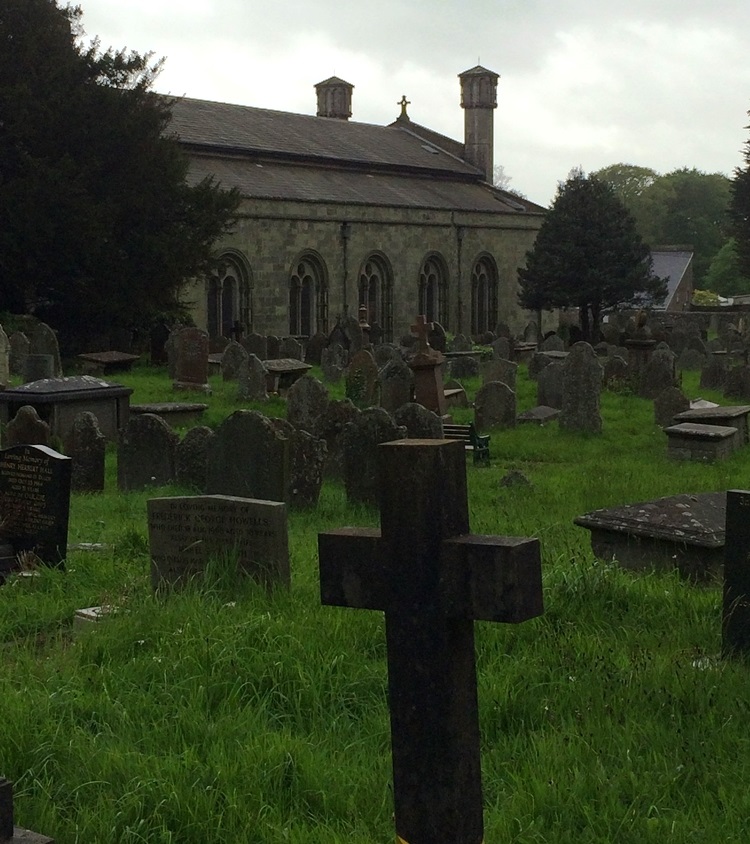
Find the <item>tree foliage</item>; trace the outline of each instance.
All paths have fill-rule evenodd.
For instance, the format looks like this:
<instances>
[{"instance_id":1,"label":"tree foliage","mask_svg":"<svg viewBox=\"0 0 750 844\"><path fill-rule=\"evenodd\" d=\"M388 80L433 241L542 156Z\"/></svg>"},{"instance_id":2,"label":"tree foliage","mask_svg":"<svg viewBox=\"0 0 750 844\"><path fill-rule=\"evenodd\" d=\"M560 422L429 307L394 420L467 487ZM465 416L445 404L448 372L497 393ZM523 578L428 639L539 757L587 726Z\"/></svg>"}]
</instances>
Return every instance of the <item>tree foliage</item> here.
<instances>
[{"instance_id":1,"label":"tree foliage","mask_svg":"<svg viewBox=\"0 0 750 844\"><path fill-rule=\"evenodd\" d=\"M750 278L750 140L745 143L743 153L745 166L736 168L731 187L730 213L732 232L735 240L738 259L738 268L743 275ZM750 129L749 125L746 129Z\"/></svg>"},{"instance_id":2,"label":"tree foliage","mask_svg":"<svg viewBox=\"0 0 750 844\"><path fill-rule=\"evenodd\" d=\"M558 189L555 199L541 226L533 248L527 255L526 267L519 269L520 288L519 301L522 307L533 310L575 306L579 308L582 332L587 339L597 339L600 312L605 308L626 305L638 306L662 301L666 293L666 283L652 275L649 249L637 233L633 218L609 185L592 175L588 177L576 169Z\"/></svg>"},{"instance_id":3,"label":"tree foliage","mask_svg":"<svg viewBox=\"0 0 750 844\"><path fill-rule=\"evenodd\" d=\"M62 337L85 343L88 338L105 336L113 327L134 327L148 323L150 314L174 308L184 280L210 270L213 243L232 227L240 199L236 192L223 191L211 178L188 185L188 160L168 131L172 101L149 90L161 66L149 55L100 49L97 40L84 47L80 7L59 8L55 0L0 0L0 310L22 313L32 312L59 328Z\"/></svg>"},{"instance_id":4,"label":"tree foliage","mask_svg":"<svg viewBox=\"0 0 750 844\"><path fill-rule=\"evenodd\" d=\"M704 278L704 286L709 290L723 297L731 297L737 295L750 293L750 278L741 272L736 240L731 237L715 255Z\"/></svg>"}]
</instances>

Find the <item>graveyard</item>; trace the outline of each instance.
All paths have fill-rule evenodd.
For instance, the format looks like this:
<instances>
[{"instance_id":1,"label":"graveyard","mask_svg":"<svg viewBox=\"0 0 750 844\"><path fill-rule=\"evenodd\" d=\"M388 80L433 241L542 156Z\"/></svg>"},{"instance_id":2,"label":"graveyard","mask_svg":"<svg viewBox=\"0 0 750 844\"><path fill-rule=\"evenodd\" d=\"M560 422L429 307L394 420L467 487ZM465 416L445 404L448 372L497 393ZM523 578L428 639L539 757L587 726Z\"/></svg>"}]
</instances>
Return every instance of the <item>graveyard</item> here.
<instances>
[{"instance_id":1,"label":"graveyard","mask_svg":"<svg viewBox=\"0 0 750 844\"><path fill-rule=\"evenodd\" d=\"M175 589L156 590L168 569L154 569L153 554L167 554L193 486L156 476L156 453L141 474L118 465L118 444L110 439L105 448L103 490L71 493L65 566L30 564L1 587L0 774L14 782L16 823L66 842L267 842L375 844L395 838L388 677L392 643L411 634L395 631L385 587L360 574L356 591L345 585L349 563L330 559L355 540L360 550L342 560L370 560L377 527L388 533L371 498L347 496L345 480L325 478L314 501L288 495L288 567L269 582L248 576L239 550L216 553L198 576ZM543 604L512 618L490 609L485 589L475 598L460 636L473 628L481 787L469 776L466 805L484 815L466 842L745 842L750 754L746 757L750 667L739 657L722 656L722 582L713 576L697 582L670 567L635 572L593 555L590 534L573 520L594 510L684 494L695 495L749 487L750 449L738 447L715 461L673 459L666 435L654 418L654 398L635 394L611 377L600 394L600 420L586 431L558 421L483 428L490 436L490 466L465 460L468 531L504 547L538 539ZM166 368L138 364L107 379L132 390L131 404L196 403L206 407L172 434L177 440L204 425L216 431L239 411L253 411L286 425L288 398L237 399L237 383L208 370L198 391L175 385ZM396 515L407 524L425 509L409 493L419 485L394 461L389 475ZM540 387L530 362L521 362L512 373L518 415L537 407ZM722 391L702 385L697 369L684 369L681 390L689 397L730 405ZM346 395L345 382L328 383L317 363L309 371L337 401ZM277 517L236 507L228 518L266 524ZM458 378L471 404L483 386L478 373ZM424 761L423 792L432 794L429 776L443 764L440 752ZM408 554L389 573L409 589ZM449 409L459 426L475 420L473 407ZM201 512L210 526L219 506L208 499ZM413 533L415 545L432 542L424 525ZM208 451L229 464L241 451ZM462 755L460 725L456 747L446 748L446 759ZM160 523L177 526L150 533L156 512ZM398 840L419 844L418 831ZM360 473L371 471L363 453Z\"/></svg>"}]
</instances>

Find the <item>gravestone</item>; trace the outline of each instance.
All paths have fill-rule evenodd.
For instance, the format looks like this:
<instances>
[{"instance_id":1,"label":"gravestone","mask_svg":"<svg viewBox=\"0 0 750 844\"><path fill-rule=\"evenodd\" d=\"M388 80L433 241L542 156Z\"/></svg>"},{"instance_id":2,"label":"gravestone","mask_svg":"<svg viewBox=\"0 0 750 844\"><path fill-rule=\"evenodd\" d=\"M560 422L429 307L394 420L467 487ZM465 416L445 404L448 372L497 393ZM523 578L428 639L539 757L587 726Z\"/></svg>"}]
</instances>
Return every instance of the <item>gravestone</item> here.
<instances>
[{"instance_id":1,"label":"gravestone","mask_svg":"<svg viewBox=\"0 0 750 844\"><path fill-rule=\"evenodd\" d=\"M295 337L285 337L280 342L279 347L278 358L287 358L299 360L304 360L303 346Z\"/></svg>"},{"instance_id":2,"label":"gravestone","mask_svg":"<svg viewBox=\"0 0 750 844\"><path fill-rule=\"evenodd\" d=\"M277 431L270 420L255 410L237 410L225 419L217 429L209 447L207 479L207 492L212 493L275 501L288 501L290 483L291 457L289 440Z\"/></svg>"},{"instance_id":3,"label":"gravestone","mask_svg":"<svg viewBox=\"0 0 750 844\"><path fill-rule=\"evenodd\" d=\"M118 490L141 490L151 486L161 486L173 482L175 475L175 451L179 436L161 417L150 413L144 413L132 417L119 433L117 456L117 474Z\"/></svg>"},{"instance_id":4,"label":"gravestone","mask_svg":"<svg viewBox=\"0 0 750 844\"><path fill-rule=\"evenodd\" d=\"M726 379L723 388L723 393L727 398L731 398L745 400L750 400L750 366L743 364L729 369L726 374Z\"/></svg>"},{"instance_id":5,"label":"gravestone","mask_svg":"<svg viewBox=\"0 0 750 844\"><path fill-rule=\"evenodd\" d=\"M178 587L201 575L211 560L219 561L236 555L238 570L268 587L279 586L289 588L290 574L286 505L282 503L221 495L201 495L150 499L147 504L152 586L156 590L166 587Z\"/></svg>"},{"instance_id":6,"label":"gravestone","mask_svg":"<svg viewBox=\"0 0 750 844\"><path fill-rule=\"evenodd\" d=\"M279 357L280 344L281 342L278 336L274 335L267 335L266 338L267 358L264 359L278 359Z\"/></svg>"},{"instance_id":7,"label":"gravestone","mask_svg":"<svg viewBox=\"0 0 750 844\"><path fill-rule=\"evenodd\" d=\"M539 327L537 323L533 321L528 322L523 331L523 341L529 343L538 343Z\"/></svg>"},{"instance_id":8,"label":"gravestone","mask_svg":"<svg viewBox=\"0 0 750 844\"><path fill-rule=\"evenodd\" d=\"M521 413L517 417L517 423L522 424L527 423L542 426L559 418L560 410L547 406L537 406Z\"/></svg>"},{"instance_id":9,"label":"gravestone","mask_svg":"<svg viewBox=\"0 0 750 844\"><path fill-rule=\"evenodd\" d=\"M472 354L458 356L450 359L449 364L450 377L460 380L472 378L479 375L480 366L478 358Z\"/></svg>"},{"instance_id":10,"label":"gravestone","mask_svg":"<svg viewBox=\"0 0 750 844\"><path fill-rule=\"evenodd\" d=\"M623 388L630 383L630 375L629 366L625 358L619 354L615 354L607 357L604 362L603 373L603 385L607 390L615 391Z\"/></svg>"},{"instance_id":11,"label":"gravestone","mask_svg":"<svg viewBox=\"0 0 750 844\"><path fill-rule=\"evenodd\" d=\"M12 546L14 554L31 552L45 564L62 567L67 550L71 476L71 459L43 445L16 445L0 450L0 513L3 519L3 539Z\"/></svg>"},{"instance_id":12,"label":"gravestone","mask_svg":"<svg viewBox=\"0 0 750 844\"><path fill-rule=\"evenodd\" d=\"M373 609L385 611L396 839L411 844L480 844L483 840L480 741L473 627L475 620L518 623L543 614L540 547L537 539L470 535L464 445L457 441L406 440L378 447L380 530L349 528L319 534L321 601L327 605Z\"/></svg>"},{"instance_id":13,"label":"gravestone","mask_svg":"<svg viewBox=\"0 0 750 844\"><path fill-rule=\"evenodd\" d=\"M247 362L249 356L245 348L238 341L231 340L225 348L221 357L221 373L223 381L237 381L242 368Z\"/></svg>"},{"instance_id":14,"label":"gravestone","mask_svg":"<svg viewBox=\"0 0 750 844\"><path fill-rule=\"evenodd\" d=\"M559 419L560 428L568 430L589 433L600 433L602 425L600 410L600 394L602 375L602 370L592 347L584 341L580 341L571 347L570 352L563 365L563 392L561 412Z\"/></svg>"},{"instance_id":15,"label":"gravestone","mask_svg":"<svg viewBox=\"0 0 750 844\"><path fill-rule=\"evenodd\" d=\"M53 379L56 377L55 372L55 360L53 355L47 354L38 354L29 352L24 359L24 367L22 375L22 379L24 383L32 383L40 380Z\"/></svg>"},{"instance_id":16,"label":"gravestone","mask_svg":"<svg viewBox=\"0 0 750 844\"><path fill-rule=\"evenodd\" d=\"M510 360L500 359L493 359L480 364L480 371L483 385L493 381L499 381L508 385L512 390L516 390L516 380L518 365Z\"/></svg>"},{"instance_id":17,"label":"gravestone","mask_svg":"<svg viewBox=\"0 0 750 844\"><path fill-rule=\"evenodd\" d=\"M471 339L461 333L455 335L449 346L449 351L458 352L469 352L473 350L473 345Z\"/></svg>"},{"instance_id":18,"label":"gravestone","mask_svg":"<svg viewBox=\"0 0 750 844\"><path fill-rule=\"evenodd\" d=\"M305 430L296 428L286 420L271 417L270 422L276 430L289 441L290 465L289 487L286 499L292 509L311 509L317 506L323 481L327 452L325 440Z\"/></svg>"},{"instance_id":19,"label":"gravestone","mask_svg":"<svg viewBox=\"0 0 750 844\"><path fill-rule=\"evenodd\" d=\"M51 355L53 359L52 365L53 369L53 377L62 377L63 373L57 336L50 326L42 322L38 322L34 327L31 333L29 354L34 355Z\"/></svg>"},{"instance_id":20,"label":"gravestone","mask_svg":"<svg viewBox=\"0 0 750 844\"><path fill-rule=\"evenodd\" d=\"M441 324L437 322L432 322L428 335L428 342L431 347L437 351L443 353L447 350L447 339L445 330Z\"/></svg>"},{"instance_id":21,"label":"gravestone","mask_svg":"<svg viewBox=\"0 0 750 844\"><path fill-rule=\"evenodd\" d=\"M100 430L96 416L87 410L77 416L65 440L65 451L72 461L71 489L77 492L100 492L104 490L105 482L105 462L106 438Z\"/></svg>"},{"instance_id":22,"label":"gravestone","mask_svg":"<svg viewBox=\"0 0 750 844\"><path fill-rule=\"evenodd\" d=\"M397 425L405 428L407 437L413 439L442 439L444 435L442 419L433 412L414 402L404 404L394 412L394 420Z\"/></svg>"},{"instance_id":23,"label":"gravestone","mask_svg":"<svg viewBox=\"0 0 750 844\"><path fill-rule=\"evenodd\" d=\"M373 348L372 353L379 370L382 370L389 363L394 360L405 360L399 347L394 344L384 343Z\"/></svg>"},{"instance_id":24,"label":"gravestone","mask_svg":"<svg viewBox=\"0 0 750 844\"><path fill-rule=\"evenodd\" d=\"M152 327L149 334L150 360L152 366L164 366L167 362L167 353L166 346L170 333L170 329L164 322L160 322Z\"/></svg>"},{"instance_id":25,"label":"gravestone","mask_svg":"<svg viewBox=\"0 0 750 844\"><path fill-rule=\"evenodd\" d=\"M250 352L246 361L240 367L238 374L238 399L243 400L264 402L268 400L267 383L268 371L259 357Z\"/></svg>"},{"instance_id":26,"label":"gravestone","mask_svg":"<svg viewBox=\"0 0 750 844\"><path fill-rule=\"evenodd\" d=\"M176 338L176 372L173 390L181 390L198 391L209 393L208 374L209 334L201 329L192 327L187 327L180 330Z\"/></svg>"},{"instance_id":27,"label":"gravestone","mask_svg":"<svg viewBox=\"0 0 750 844\"><path fill-rule=\"evenodd\" d=\"M356 317L347 314L344 318L340 319L337 326L340 330L344 346L348 351L350 358L363 348L366 341L363 333L362 326ZM338 340L335 342L342 342Z\"/></svg>"},{"instance_id":28,"label":"gravestone","mask_svg":"<svg viewBox=\"0 0 750 844\"><path fill-rule=\"evenodd\" d=\"M327 409L330 399L327 388L318 380L309 374L305 374L290 387L287 396L286 419L295 428L306 431L311 434L317 435L320 421Z\"/></svg>"},{"instance_id":29,"label":"gravestone","mask_svg":"<svg viewBox=\"0 0 750 844\"><path fill-rule=\"evenodd\" d=\"M177 338L180 332L185 326L178 324L171 329L165 344L165 352L167 360L167 369L168 377L173 380L176 378L177 370Z\"/></svg>"},{"instance_id":30,"label":"gravestone","mask_svg":"<svg viewBox=\"0 0 750 844\"><path fill-rule=\"evenodd\" d=\"M207 484L208 454L211 441L214 435L214 430L206 426L197 426L188 430L185 435L177 444L175 448L175 482L181 486L193 489L201 493L206 492Z\"/></svg>"},{"instance_id":31,"label":"gravestone","mask_svg":"<svg viewBox=\"0 0 750 844\"><path fill-rule=\"evenodd\" d=\"M498 339L501 338L512 339L513 334L508 324L502 321L498 321L495 327L495 331L494 332Z\"/></svg>"},{"instance_id":32,"label":"gravestone","mask_svg":"<svg viewBox=\"0 0 750 844\"><path fill-rule=\"evenodd\" d=\"M726 352L714 352L710 356L707 362L702 369L699 384L702 389L714 389L721 390L726 382L728 365Z\"/></svg>"},{"instance_id":33,"label":"gravestone","mask_svg":"<svg viewBox=\"0 0 750 844\"><path fill-rule=\"evenodd\" d=\"M550 407L558 410L562 408L562 394L563 372L564 363L560 362L553 362L540 371L537 377L537 405Z\"/></svg>"},{"instance_id":34,"label":"gravestone","mask_svg":"<svg viewBox=\"0 0 750 844\"><path fill-rule=\"evenodd\" d=\"M17 331L11 334L9 338L9 369L12 376L18 377L23 376L25 369L25 362L30 350L30 342L27 336L23 332Z\"/></svg>"},{"instance_id":35,"label":"gravestone","mask_svg":"<svg viewBox=\"0 0 750 844\"><path fill-rule=\"evenodd\" d=\"M654 400L654 420L656 424L663 428L674 424L675 417L679 414L690 409L690 402L679 387L671 386L662 391Z\"/></svg>"},{"instance_id":36,"label":"gravestone","mask_svg":"<svg viewBox=\"0 0 750 844\"><path fill-rule=\"evenodd\" d=\"M304 358L305 362L315 365L320 365L322 352L328 343L328 339L325 334L318 332L309 339L306 345Z\"/></svg>"},{"instance_id":37,"label":"gravestone","mask_svg":"<svg viewBox=\"0 0 750 844\"><path fill-rule=\"evenodd\" d=\"M508 337L502 336L491 343L491 347L493 351L493 359L499 359L510 360L512 356L512 347L511 342Z\"/></svg>"},{"instance_id":38,"label":"gravestone","mask_svg":"<svg viewBox=\"0 0 750 844\"><path fill-rule=\"evenodd\" d=\"M10 379L10 344L8 336L0 325L0 388L4 389L8 386Z\"/></svg>"},{"instance_id":39,"label":"gravestone","mask_svg":"<svg viewBox=\"0 0 750 844\"><path fill-rule=\"evenodd\" d=\"M351 503L377 504L378 484L378 444L404 438L406 438L406 428L397 425L391 416L382 408L371 407L361 412L357 418L345 426L341 435L343 455L343 474L347 500Z\"/></svg>"},{"instance_id":40,"label":"gravestone","mask_svg":"<svg viewBox=\"0 0 750 844\"><path fill-rule=\"evenodd\" d=\"M686 348L680 354L676 364L677 371L701 371L706 363L707 358L706 354L703 354L692 348Z\"/></svg>"},{"instance_id":41,"label":"gravestone","mask_svg":"<svg viewBox=\"0 0 750 844\"><path fill-rule=\"evenodd\" d=\"M750 652L750 492L741 490L728 490L726 496L723 596L722 633L722 652L724 656L747 656Z\"/></svg>"},{"instance_id":42,"label":"gravestone","mask_svg":"<svg viewBox=\"0 0 750 844\"><path fill-rule=\"evenodd\" d=\"M251 333L241 339L241 344L249 354L255 354L260 360L264 360L269 357L268 352L268 345L266 336L256 333Z\"/></svg>"},{"instance_id":43,"label":"gravestone","mask_svg":"<svg viewBox=\"0 0 750 844\"><path fill-rule=\"evenodd\" d=\"M333 343L321 351L321 367L325 381L332 383L338 383L344 373L348 358L344 346L338 343Z\"/></svg>"},{"instance_id":44,"label":"gravestone","mask_svg":"<svg viewBox=\"0 0 750 844\"><path fill-rule=\"evenodd\" d=\"M431 347L428 340L431 324L427 322L424 315L418 315L414 324L410 328L417 338L416 353L409 359L408 364L414 373L414 400L418 403L442 417L446 412L446 405L441 367L445 360L444 355Z\"/></svg>"},{"instance_id":45,"label":"gravestone","mask_svg":"<svg viewBox=\"0 0 750 844\"><path fill-rule=\"evenodd\" d=\"M550 351L565 351L565 344L562 338L557 333L552 333L545 337L539 347L539 352Z\"/></svg>"},{"instance_id":46,"label":"gravestone","mask_svg":"<svg viewBox=\"0 0 750 844\"><path fill-rule=\"evenodd\" d=\"M379 373L380 389L380 405L391 414L401 407L411 401L413 389L414 375L413 371L400 356L387 363Z\"/></svg>"},{"instance_id":47,"label":"gravestone","mask_svg":"<svg viewBox=\"0 0 750 844\"><path fill-rule=\"evenodd\" d=\"M528 366L528 375L529 379L534 380L538 379L540 372L546 367L553 363L553 358L548 355L541 352L535 352L529 361Z\"/></svg>"},{"instance_id":48,"label":"gravestone","mask_svg":"<svg viewBox=\"0 0 750 844\"><path fill-rule=\"evenodd\" d=\"M484 432L491 428L514 428L516 424L516 394L508 385L501 382L490 382L485 384L477 391L474 402L475 416L475 423L478 430Z\"/></svg>"},{"instance_id":49,"label":"gravestone","mask_svg":"<svg viewBox=\"0 0 750 844\"><path fill-rule=\"evenodd\" d=\"M349 399L332 400L329 404L319 423L318 435L325 440L327 447L327 453L324 474L325 478L343 478L343 444L342 433L345 426L359 417L361 411L355 407Z\"/></svg>"},{"instance_id":50,"label":"gravestone","mask_svg":"<svg viewBox=\"0 0 750 844\"><path fill-rule=\"evenodd\" d=\"M346 395L357 407L364 408L373 406L377 403L378 395L378 370L372 354L367 349L361 349L352 356L346 371Z\"/></svg>"},{"instance_id":51,"label":"gravestone","mask_svg":"<svg viewBox=\"0 0 750 844\"><path fill-rule=\"evenodd\" d=\"M25 444L31 444L50 445L50 439L51 433L49 424L41 419L33 406L25 405L19 408L15 416L7 423L3 440L6 446Z\"/></svg>"},{"instance_id":52,"label":"gravestone","mask_svg":"<svg viewBox=\"0 0 750 844\"><path fill-rule=\"evenodd\" d=\"M676 385L675 365L676 361L674 353L667 348L655 350L641 372L638 388L638 395L644 398L653 399L669 387Z\"/></svg>"}]
</instances>

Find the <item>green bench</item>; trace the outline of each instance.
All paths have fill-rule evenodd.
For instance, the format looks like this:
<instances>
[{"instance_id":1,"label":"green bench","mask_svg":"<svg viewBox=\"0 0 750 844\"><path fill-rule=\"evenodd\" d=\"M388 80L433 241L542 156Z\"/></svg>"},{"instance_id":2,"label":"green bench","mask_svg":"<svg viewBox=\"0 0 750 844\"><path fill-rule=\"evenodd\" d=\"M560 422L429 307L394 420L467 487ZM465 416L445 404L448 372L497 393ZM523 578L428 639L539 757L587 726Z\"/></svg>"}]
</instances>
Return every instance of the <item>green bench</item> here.
<instances>
[{"instance_id":1,"label":"green bench","mask_svg":"<svg viewBox=\"0 0 750 844\"><path fill-rule=\"evenodd\" d=\"M458 440L463 442L467 451L472 451L474 458L474 465L480 465L489 466L490 462L489 444L490 440L490 434L482 435L478 433L473 422L466 425L447 423L443 424L444 439Z\"/></svg>"}]
</instances>

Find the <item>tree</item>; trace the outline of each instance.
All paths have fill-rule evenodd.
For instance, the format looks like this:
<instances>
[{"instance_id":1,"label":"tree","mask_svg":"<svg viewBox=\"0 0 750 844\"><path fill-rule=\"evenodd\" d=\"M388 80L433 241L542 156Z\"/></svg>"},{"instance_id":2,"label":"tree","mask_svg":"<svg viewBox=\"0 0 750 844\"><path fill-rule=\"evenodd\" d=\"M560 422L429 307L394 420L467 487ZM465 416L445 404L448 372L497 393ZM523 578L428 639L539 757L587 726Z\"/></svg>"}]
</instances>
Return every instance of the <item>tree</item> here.
<instances>
[{"instance_id":1,"label":"tree","mask_svg":"<svg viewBox=\"0 0 750 844\"><path fill-rule=\"evenodd\" d=\"M82 45L81 7L60 8L54 0L0 0L0 309L18 313L33 313L58 328L62 339L79 346L116 328L146 325L152 314L176 309L184 280L207 273L213 264L213 243L233 226L240 199L236 191L224 191L210 178L188 185L188 160L168 131L172 101L149 90L162 64L133 52L100 51L98 42Z\"/></svg>"},{"instance_id":2,"label":"tree","mask_svg":"<svg viewBox=\"0 0 750 844\"><path fill-rule=\"evenodd\" d=\"M738 266L741 273L746 277L750 277L750 140L745 145L743 153L746 166L737 168L734 173L734 178L731 185L730 214L732 232L735 239L738 258ZM746 129L750 129L749 125Z\"/></svg>"},{"instance_id":3,"label":"tree","mask_svg":"<svg viewBox=\"0 0 750 844\"><path fill-rule=\"evenodd\" d=\"M666 282L653 276L649 249L638 235L633 218L610 186L593 176L588 177L580 170L573 170L566 182L559 185L555 199L541 226L533 248L527 255L526 267L519 269L520 288L519 301L522 307L534 310L574 306L579 308L581 329L586 340L597 340L601 312L604 308L628 305L638 307L661 302L666 294Z\"/></svg>"},{"instance_id":4,"label":"tree","mask_svg":"<svg viewBox=\"0 0 750 844\"><path fill-rule=\"evenodd\" d=\"M731 237L715 255L704 278L704 284L705 288L721 296L726 297L750 293L750 278L741 272L739 262L739 257L736 240Z\"/></svg>"}]
</instances>

